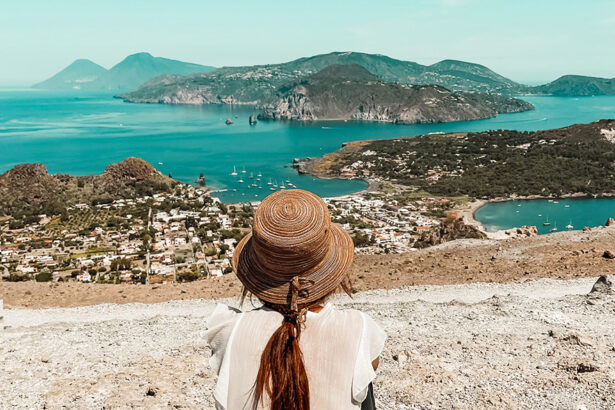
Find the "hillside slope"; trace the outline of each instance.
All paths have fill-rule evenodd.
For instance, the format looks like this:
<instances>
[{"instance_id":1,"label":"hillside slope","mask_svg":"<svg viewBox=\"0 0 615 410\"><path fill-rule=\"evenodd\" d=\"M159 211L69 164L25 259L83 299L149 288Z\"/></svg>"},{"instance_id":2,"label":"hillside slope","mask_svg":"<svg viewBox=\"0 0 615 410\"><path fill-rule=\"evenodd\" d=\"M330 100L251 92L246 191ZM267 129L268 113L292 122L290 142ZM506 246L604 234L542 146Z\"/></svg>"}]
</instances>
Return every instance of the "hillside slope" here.
<instances>
[{"instance_id":1,"label":"hillside slope","mask_svg":"<svg viewBox=\"0 0 615 410\"><path fill-rule=\"evenodd\" d=\"M430 66L426 66L413 62L398 60L381 55L352 52L332 52L278 64L236 67L224 67L210 73L185 76L165 76L149 82L133 92L121 95L125 101L148 103L203 104L219 103L256 104L263 105L274 102L279 89L283 92L286 85L300 80L321 70L330 65L341 65L358 64L381 79L387 81L408 84L437 84L454 91L468 91L512 94L525 87L495 73L486 67L477 64L448 60Z\"/></svg>"},{"instance_id":2,"label":"hillside slope","mask_svg":"<svg viewBox=\"0 0 615 410\"><path fill-rule=\"evenodd\" d=\"M540 94L559 96L588 96L611 95L615 95L615 78L604 78L575 75L565 75L548 84L530 88L528 92Z\"/></svg>"},{"instance_id":3,"label":"hillside slope","mask_svg":"<svg viewBox=\"0 0 615 410\"><path fill-rule=\"evenodd\" d=\"M351 120L384 121L405 124L459 121L492 117L503 112L517 112L533 109L532 105L523 101L491 94L454 92L439 86L431 85L417 86L383 81L358 64L349 65L331 65L305 79L282 94L278 101L258 116L262 119L326 120Z\"/></svg>"},{"instance_id":4,"label":"hillside slope","mask_svg":"<svg viewBox=\"0 0 615 410\"><path fill-rule=\"evenodd\" d=\"M94 199L102 200L124 198L129 198L148 193L168 190L177 182L161 174L157 169L147 162L138 158L130 157L120 162L109 165L102 174L76 177L65 174L48 174L46 167L42 164L21 164L0 175L0 215L12 214L13 216L36 212L51 214L59 214L66 206L81 202L90 203Z\"/></svg>"}]
</instances>

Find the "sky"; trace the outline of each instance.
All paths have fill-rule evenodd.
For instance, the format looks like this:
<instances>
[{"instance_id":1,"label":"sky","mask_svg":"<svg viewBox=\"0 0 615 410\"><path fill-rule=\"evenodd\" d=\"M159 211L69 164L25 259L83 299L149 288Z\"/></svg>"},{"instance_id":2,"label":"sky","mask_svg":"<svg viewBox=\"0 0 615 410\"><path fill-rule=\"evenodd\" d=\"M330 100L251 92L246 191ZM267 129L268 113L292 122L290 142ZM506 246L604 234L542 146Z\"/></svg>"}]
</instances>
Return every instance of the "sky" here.
<instances>
[{"instance_id":1,"label":"sky","mask_svg":"<svg viewBox=\"0 0 615 410\"><path fill-rule=\"evenodd\" d=\"M431 64L444 59L456 59L482 64L503 75L519 82L532 83L548 82L564 74L577 74L615 78L615 1L591 0L407 0L353 1L319 0L254 1L236 0L217 1L199 0L0 0L0 85L26 86L48 78L78 58L88 58L108 69L130 54L145 51L157 56L214 66L246 65L285 62L301 57L336 51L354 51L383 54L399 59Z\"/></svg>"}]
</instances>

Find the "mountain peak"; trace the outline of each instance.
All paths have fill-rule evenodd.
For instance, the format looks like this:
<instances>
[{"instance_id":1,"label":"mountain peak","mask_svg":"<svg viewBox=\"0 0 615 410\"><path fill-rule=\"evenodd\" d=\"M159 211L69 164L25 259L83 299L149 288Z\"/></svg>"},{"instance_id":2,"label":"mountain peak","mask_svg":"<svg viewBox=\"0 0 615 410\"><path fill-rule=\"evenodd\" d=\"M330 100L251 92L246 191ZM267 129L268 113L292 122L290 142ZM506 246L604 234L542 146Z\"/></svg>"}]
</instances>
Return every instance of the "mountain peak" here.
<instances>
[{"instance_id":1,"label":"mountain peak","mask_svg":"<svg viewBox=\"0 0 615 410\"><path fill-rule=\"evenodd\" d=\"M369 81L375 81L379 79L360 64L333 64L324 68L317 73L310 76L309 80L333 80L356 81L366 82Z\"/></svg>"}]
</instances>

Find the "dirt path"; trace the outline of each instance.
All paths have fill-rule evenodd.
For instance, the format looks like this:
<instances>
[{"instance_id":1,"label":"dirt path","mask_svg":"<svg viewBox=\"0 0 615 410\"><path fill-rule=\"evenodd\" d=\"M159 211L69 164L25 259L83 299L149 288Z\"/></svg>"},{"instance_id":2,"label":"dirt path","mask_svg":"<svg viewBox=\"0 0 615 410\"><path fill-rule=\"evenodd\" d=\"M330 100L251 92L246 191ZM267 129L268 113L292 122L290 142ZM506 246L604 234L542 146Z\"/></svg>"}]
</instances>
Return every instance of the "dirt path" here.
<instances>
[{"instance_id":1,"label":"dirt path","mask_svg":"<svg viewBox=\"0 0 615 410\"><path fill-rule=\"evenodd\" d=\"M596 278L585 278L568 281L545 279L512 284L480 283L444 286L422 286L358 293L353 300L339 296L333 303L344 308L358 308L370 314L385 328L388 337L375 386L379 409L426 408L508 408L607 409L615 405L615 297L607 295L586 295ZM155 304L106 304L76 308L30 309L4 310L5 331L1 350L0 395L6 408L172 408L214 408L211 396L216 377L207 367L209 352L203 340L205 318L211 313L217 301L196 299Z\"/></svg>"},{"instance_id":2,"label":"dirt path","mask_svg":"<svg viewBox=\"0 0 615 410\"><path fill-rule=\"evenodd\" d=\"M570 279L596 276L615 273L615 259L603 258L606 249L615 253L615 226L596 228L588 232L577 231L563 232L535 237L500 241L490 240L461 240L416 252L399 255L357 255L353 269L353 281L358 292L373 289L389 289L415 285L442 285L487 282L507 283L541 278ZM100 285L73 283L0 283L5 308L20 307L36 308L62 306L71 307L107 303L153 303L182 299L234 297L240 294L241 285L232 273L216 280L205 280L182 284L145 286L141 285Z\"/></svg>"}]
</instances>

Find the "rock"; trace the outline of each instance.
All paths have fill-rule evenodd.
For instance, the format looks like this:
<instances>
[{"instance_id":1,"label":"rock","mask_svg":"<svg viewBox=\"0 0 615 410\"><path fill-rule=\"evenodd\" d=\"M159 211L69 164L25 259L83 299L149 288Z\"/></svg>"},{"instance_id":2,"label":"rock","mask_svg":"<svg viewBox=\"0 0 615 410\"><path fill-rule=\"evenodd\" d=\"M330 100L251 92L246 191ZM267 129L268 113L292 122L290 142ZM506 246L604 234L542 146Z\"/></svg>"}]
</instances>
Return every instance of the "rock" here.
<instances>
[{"instance_id":1,"label":"rock","mask_svg":"<svg viewBox=\"0 0 615 410\"><path fill-rule=\"evenodd\" d=\"M609 250L605 250L602 256L607 259L615 259L615 253Z\"/></svg>"},{"instance_id":2,"label":"rock","mask_svg":"<svg viewBox=\"0 0 615 410\"><path fill-rule=\"evenodd\" d=\"M592 342L591 341L588 337L574 333L564 337L562 340L568 342L568 343L580 346L592 346Z\"/></svg>"},{"instance_id":3,"label":"rock","mask_svg":"<svg viewBox=\"0 0 615 410\"><path fill-rule=\"evenodd\" d=\"M392 357L394 361L399 362L397 363L402 364L409 360L410 356L409 352L405 350L394 354L393 355Z\"/></svg>"},{"instance_id":4,"label":"rock","mask_svg":"<svg viewBox=\"0 0 615 410\"><path fill-rule=\"evenodd\" d=\"M149 387L147 391L146 392L146 396L152 396L152 397L156 396L157 392L157 389L154 387Z\"/></svg>"},{"instance_id":5,"label":"rock","mask_svg":"<svg viewBox=\"0 0 615 410\"><path fill-rule=\"evenodd\" d=\"M609 217L604 225L608 227L609 226L614 226L615 224L615 219L611 217Z\"/></svg>"},{"instance_id":6,"label":"rock","mask_svg":"<svg viewBox=\"0 0 615 410\"><path fill-rule=\"evenodd\" d=\"M586 226L583 228L583 232L587 232L591 231L591 228L587 226Z\"/></svg>"},{"instance_id":7,"label":"rock","mask_svg":"<svg viewBox=\"0 0 615 410\"><path fill-rule=\"evenodd\" d=\"M613 279L613 275L601 275L598 279L593 286L590 293L598 293L615 294L615 280Z\"/></svg>"}]
</instances>

